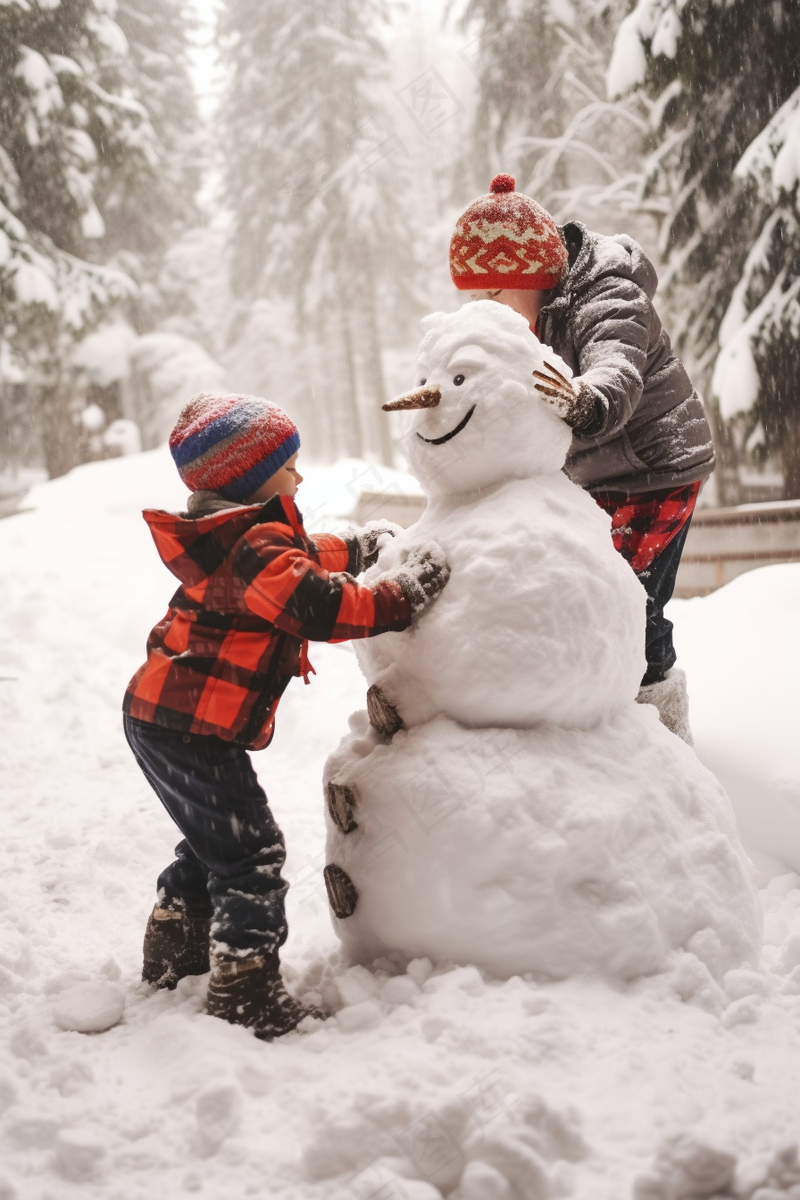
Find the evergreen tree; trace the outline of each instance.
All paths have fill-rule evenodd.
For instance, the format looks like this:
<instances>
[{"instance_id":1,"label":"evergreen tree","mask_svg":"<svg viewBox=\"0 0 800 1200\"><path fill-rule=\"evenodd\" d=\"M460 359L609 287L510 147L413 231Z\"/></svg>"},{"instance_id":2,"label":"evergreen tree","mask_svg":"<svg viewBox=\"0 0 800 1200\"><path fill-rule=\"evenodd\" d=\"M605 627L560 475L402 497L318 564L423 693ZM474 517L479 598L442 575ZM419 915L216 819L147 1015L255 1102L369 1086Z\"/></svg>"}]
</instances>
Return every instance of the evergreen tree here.
<instances>
[{"instance_id":1,"label":"evergreen tree","mask_svg":"<svg viewBox=\"0 0 800 1200\"><path fill-rule=\"evenodd\" d=\"M108 159L102 181L102 209L107 230L102 252L134 254L140 259L139 270L153 278L162 254L199 218L195 196L199 187L204 156L195 94L188 67L188 35L190 27L185 0L120 0L116 18L128 42L127 74L130 85L146 109L153 135L146 156L135 156L122 152Z\"/></svg>"},{"instance_id":2,"label":"evergreen tree","mask_svg":"<svg viewBox=\"0 0 800 1200\"><path fill-rule=\"evenodd\" d=\"M763 218L757 238L748 253L720 329L721 350L712 376L712 391L718 399L721 412L743 453L759 462L773 455L782 462L785 498L800 498L800 249L800 206L798 194L800 175L800 91L799 87L748 148L735 171Z\"/></svg>"},{"instance_id":3,"label":"evergreen tree","mask_svg":"<svg viewBox=\"0 0 800 1200\"><path fill-rule=\"evenodd\" d=\"M477 32L479 93L471 155L478 168L475 184L485 188L491 175L500 170L516 173L520 189L530 192L560 220L582 215L586 209L611 211L617 221L619 208L630 206L639 176L630 166L640 158L646 116L635 103L611 104L604 97L604 77L623 0L468 0L463 17L464 28Z\"/></svg>"},{"instance_id":4,"label":"evergreen tree","mask_svg":"<svg viewBox=\"0 0 800 1200\"><path fill-rule=\"evenodd\" d=\"M297 402L312 403L304 414L313 449L322 454L374 452L390 462L392 449L380 404L384 400L383 351L407 299L413 274L413 241L402 204L401 147L375 91L385 67L385 49L378 35L387 12L383 0L230 0L222 28L230 81L223 111L226 194L233 216L233 289L243 299L290 297L296 309L298 355L307 368L297 387Z\"/></svg>"},{"instance_id":5,"label":"evergreen tree","mask_svg":"<svg viewBox=\"0 0 800 1200\"><path fill-rule=\"evenodd\" d=\"M146 164L151 153L152 131L146 111L125 79L126 41L105 0L63 0L60 4L16 0L0 7L0 337L39 380L45 463L52 475L73 466L76 440L68 353L76 337L110 304L131 293L132 283L121 273L90 263L106 225L97 203L97 182L116 156Z\"/></svg>"},{"instance_id":6,"label":"evergreen tree","mask_svg":"<svg viewBox=\"0 0 800 1200\"><path fill-rule=\"evenodd\" d=\"M798 148L792 97L800 84L800 8L794 0L775 0L762 6L739 0L640 0L619 29L610 78L613 93L641 85L654 102L654 144L642 193L664 212L659 243L669 265L661 284L669 289L679 344L697 380L717 403L718 439L723 465L717 476L722 502L737 501L735 451L783 449L787 495L800 495L797 402L798 367L796 282L799 260L797 181L785 165ZM742 411L742 404L752 415L727 425L724 419ZM721 332L726 345L715 371Z\"/></svg>"}]
</instances>

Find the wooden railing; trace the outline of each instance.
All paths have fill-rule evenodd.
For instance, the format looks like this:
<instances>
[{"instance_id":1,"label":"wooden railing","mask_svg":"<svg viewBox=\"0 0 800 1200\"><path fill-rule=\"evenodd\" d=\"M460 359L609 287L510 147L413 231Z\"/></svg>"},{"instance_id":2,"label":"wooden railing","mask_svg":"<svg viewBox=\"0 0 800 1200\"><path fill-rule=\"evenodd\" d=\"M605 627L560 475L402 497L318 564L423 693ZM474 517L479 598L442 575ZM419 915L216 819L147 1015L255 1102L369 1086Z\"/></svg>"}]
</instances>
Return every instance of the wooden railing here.
<instances>
[{"instance_id":1,"label":"wooden railing","mask_svg":"<svg viewBox=\"0 0 800 1200\"><path fill-rule=\"evenodd\" d=\"M359 524L372 520L385 519L400 525L405 528L415 523L423 513L427 502L425 496L413 494L405 494L396 489L388 488L384 491L378 492L366 491L361 493L353 519Z\"/></svg>"},{"instance_id":2,"label":"wooden railing","mask_svg":"<svg viewBox=\"0 0 800 1200\"><path fill-rule=\"evenodd\" d=\"M748 570L777 563L800 561L800 500L749 505L734 508L698 509L692 521L676 582L675 596L681 598L706 595ZM414 523L425 509L425 497L388 490L383 492L366 492L361 495L355 518L360 523L373 519L386 518L406 527Z\"/></svg>"},{"instance_id":3,"label":"wooden railing","mask_svg":"<svg viewBox=\"0 0 800 1200\"><path fill-rule=\"evenodd\" d=\"M675 596L684 598L706 595L747 571L764 566L800 560L800 501L788 501L748 505L739 507L696 510L687 538L676 583Z\"/></svg>"}]
</instances>

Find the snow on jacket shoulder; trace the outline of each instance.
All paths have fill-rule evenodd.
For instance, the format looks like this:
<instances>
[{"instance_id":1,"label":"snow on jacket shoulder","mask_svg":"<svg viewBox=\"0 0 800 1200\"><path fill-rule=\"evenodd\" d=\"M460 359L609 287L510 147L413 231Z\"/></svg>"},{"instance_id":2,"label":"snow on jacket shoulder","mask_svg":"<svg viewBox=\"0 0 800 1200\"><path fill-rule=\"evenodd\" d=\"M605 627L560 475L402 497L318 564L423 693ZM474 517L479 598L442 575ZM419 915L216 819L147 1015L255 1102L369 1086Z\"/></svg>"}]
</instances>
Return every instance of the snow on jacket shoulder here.
<instances>
[{"instance_id":1,"label":"snow on jacket shoulder","mask_svg":"<svg viewBox=\"0 0 800 1200\"><path fill-rule=\"evenodd\" d=\"M680 360L675 355L652 302L657 286L657 273L639 244L626 235L607 236L594 233L573 221L561 229L569 254L570 267L562 283L551 294L539 318L539 337L554 348L595 393L598 416L595 427L574 436L565 471L577 483L588 489L640 493L675 487L706 478L714 468L714 451L710 428L701 403Z\"/></svg>"},{"instance_id":2,"label":"snow on jacket shoulder","mask_svg":"<svg viewBox=\"0 0 800 1200\"><path fill-rule=\"evenodd\" d=\"M134 718L180 732L213 735L257 749L269 744L278 702L291 677L304 673L306 640L339 641L407 628L411 619L411 609L399 585L388 579L363 587L345 573L353 568L349 544L332 533L309 538L293 499L276 496L265 505L237 506L195 517L149 509L143 513L163 562L181 583L164 618L152 630L147 643L147 661L129 682L123 710Z\"/></svg>"}]
</instances>

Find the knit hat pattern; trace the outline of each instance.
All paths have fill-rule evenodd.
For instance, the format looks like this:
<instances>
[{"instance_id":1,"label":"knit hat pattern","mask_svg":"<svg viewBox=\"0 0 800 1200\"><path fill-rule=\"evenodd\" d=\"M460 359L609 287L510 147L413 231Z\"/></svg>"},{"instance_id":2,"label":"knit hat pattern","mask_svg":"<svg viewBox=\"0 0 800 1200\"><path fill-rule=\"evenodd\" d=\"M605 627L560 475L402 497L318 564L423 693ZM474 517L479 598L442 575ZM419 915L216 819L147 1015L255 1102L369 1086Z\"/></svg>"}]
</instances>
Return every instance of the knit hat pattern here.
<instances>
[{"instance_id":1,"label":"knit hat pattern","mask_svg":"<svg viewBox=\"0 0 800 1200\"><path fill-rule=\"evenodd\" d=\"M235 394L219 395L200 393L191 398L183 408L169 439L170 450L182 480L191 491L205 490L216 491L228 499L240 503L245 502L298 451L300 444L299 432L289 416L278 406L260 397Z\"/></svg>"},{"instance_id":2,"label":"knit hat pattern","mask_svg":"<svg viewBox=\"0 0 800 1200\"><path fill-rule=\"evenodd\" d=\"M527 289L546 290L556 287L568 269L568 254L553 218L531 198L515 191L515 179L506 173L493 177L489 193L471 204L458 220L450 244L450 271L455 286L462 290Z\"/></svg>"}]
</instances>

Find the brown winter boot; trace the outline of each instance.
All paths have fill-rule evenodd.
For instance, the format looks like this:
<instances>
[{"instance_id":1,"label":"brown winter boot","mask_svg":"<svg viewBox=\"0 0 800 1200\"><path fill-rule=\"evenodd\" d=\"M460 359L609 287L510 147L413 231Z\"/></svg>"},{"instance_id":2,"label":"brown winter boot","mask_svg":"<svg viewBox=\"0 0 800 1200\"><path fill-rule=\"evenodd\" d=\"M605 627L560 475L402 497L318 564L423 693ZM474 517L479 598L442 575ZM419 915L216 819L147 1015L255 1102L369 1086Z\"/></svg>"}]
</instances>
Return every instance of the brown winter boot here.
<instances>
[{"instance_id":1,"label":"brown winter boot","mask_svg":"<svg viewBox=\"0 0 800 1200\"><path fill-rule=\"evenodd\" d=\"M209 983L206 1011L211 1015L252 1029L256 1036L265 1040L271 1040L293 1030L305 1016L324 1018L325 1014L318 1010L304 1006L286 991L280 972L280 965L277 953L240 958L215 953L212 959L211 977Z\"/></svg>"},{"instance_id":2,"label":"brown winter boot","mask_svg":"<svg viewBox=\"0 0 800 1200\"><path fill-rule=\"evenodd\" d=\"M144 938L142 979L161 988L174 989L180 979L190 975L202 975L210 970L209 953L210 919L188 916L183 909L157 903L149 917Z\"/></svg>"}]
</instances>

